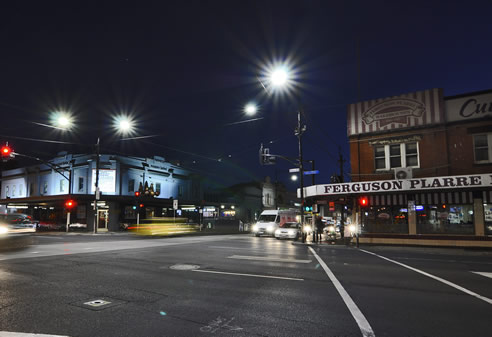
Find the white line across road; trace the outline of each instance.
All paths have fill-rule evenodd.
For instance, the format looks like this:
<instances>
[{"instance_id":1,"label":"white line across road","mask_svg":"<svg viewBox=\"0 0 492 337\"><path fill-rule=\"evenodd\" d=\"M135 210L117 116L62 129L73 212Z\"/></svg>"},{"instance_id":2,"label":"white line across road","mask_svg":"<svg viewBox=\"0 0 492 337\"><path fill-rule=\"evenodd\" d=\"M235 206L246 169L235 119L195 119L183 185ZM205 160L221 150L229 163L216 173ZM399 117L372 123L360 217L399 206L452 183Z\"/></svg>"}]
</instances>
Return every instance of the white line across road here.
<instances>
[{"instance_id":1,"label":"white line across road","mask_svg":"<svg viewBox=\"0 0 492 337\"><path fill-rule=\"evenodd\" d=\"M252 256L232 255L227 258L234 259L250 260L261 261L279 262L292 263L310 263L313 261L311 260L304 260L292 259L280 258L272 257Z\"/></svg>"},{"instance_id":2,"label":"white line across road","mask_svg":"<svg viewBox=\"0 0 492 337\"><path fill-rule=\"evenodd\" d=\"M44 334L26 333L10 332L4 331L0 331L0 337L67 337L69 336L53 335Z\"/></svg>"},{"instance_id":3,"label":"white line across road","mask_svg":"<svg viewBox=\"0 0 492 337\"><path fill-rule=\"evenodd\" d=\"M309 248L332 282L345 303L350 312L358 325L363 337L376 337L369 323L365 317L350 296L323 260L318 256L313 248L309 246Z\"/></svg>"},{"instance_id":4,"label":"white line across road","mask_svg":"<svg viewBox=\"0 0 492 337\"><path fill-rule=\"evenodd\" d=\"M490 278L492 278L492 272L478 272L472 271L472 273L477 274Z\"/></svg>"},{"instance_id":5,"label":"white line across road","mask_svg":"<svg viewBox=\"0 0 492 337\"><path fill-rule=\"evenodd\" d=\"M218 274L233 275L239 276L254 277L263 278L280 279L287 280L304 281L304 279L296 278L285 277L275 276L266 275L252 274L238 273L226 272L216 271L204 270L196 269L191 271L194 271L192 272L212 273Z\"/></svg>"},{"instance_id":6,"label":"white line across road","mask_svg":"<svg viewBox=\"0 0 492 337\"><path fill-rule=\"evenodd\" d=\"M477 298L486 302L492 305L492 299L485 297L467 289L456 284L439 277L402 263L385 257L372 252L360 249L360 251L373 255L385 260L396 264L416 272L426 276L450 286L467 294Z\"/></svg>"}]
</instances>

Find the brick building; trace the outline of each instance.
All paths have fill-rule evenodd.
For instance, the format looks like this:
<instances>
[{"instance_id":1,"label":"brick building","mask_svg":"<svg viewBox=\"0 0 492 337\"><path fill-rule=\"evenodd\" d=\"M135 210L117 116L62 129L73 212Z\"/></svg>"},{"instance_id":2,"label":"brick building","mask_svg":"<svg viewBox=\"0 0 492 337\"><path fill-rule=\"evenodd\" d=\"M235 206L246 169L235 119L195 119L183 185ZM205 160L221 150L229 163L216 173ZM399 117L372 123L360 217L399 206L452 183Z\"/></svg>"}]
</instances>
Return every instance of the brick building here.
<instances>
[{"instance_id":1,"label":"brick building","mask_svg":"<svg viewBox=\"0 0 492 337\"><path fill-rule=\"evenodd\" d=\"M305 188L307 197L320 203L330 200L350 200L349 205L353 207L352 222L361 224L361 235L371 241L384 240L411 239L431 241L437 239L446 241L450 245L483 245L489 245L492 232L492 90L484 91L444 98L442 89L432 89L397 96L356 103L348 106L347 119L351 166L352 183L318 185ZM356 202L360 196L367 196L369 207L359 208Z\"/></svg>"}]
</instances>

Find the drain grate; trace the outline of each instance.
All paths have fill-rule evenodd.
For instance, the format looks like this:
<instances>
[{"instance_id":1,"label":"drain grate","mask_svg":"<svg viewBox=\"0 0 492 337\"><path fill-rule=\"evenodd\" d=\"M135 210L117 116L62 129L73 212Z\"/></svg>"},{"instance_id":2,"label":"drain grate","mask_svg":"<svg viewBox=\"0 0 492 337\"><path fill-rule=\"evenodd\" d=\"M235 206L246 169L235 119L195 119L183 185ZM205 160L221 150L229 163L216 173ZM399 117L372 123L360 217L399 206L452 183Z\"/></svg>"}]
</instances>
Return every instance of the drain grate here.
<instances>
[{"instance_id":1,"label":"drain grate","mask_svg":"<svg viewBox=\"0 0 492 337\"><path fill-rule=\"evenodd\" d=\"M71 305L91 310L95 311L99 311L126 303L127 302L119 300L111 299L106 297L104 298L100 298L91 300L87 300L82 302L71 303Z\"/></svg>"},{"instance_id":2,"label":"drain grate","mask_svg":"<svg viewBox=\"0 0 492 337\"><path fill-rule=\"evenodd\" d=\"M187 264L177 264L172 266L171 265L170 269L177 270L193 270L201 268L197 265Z\"/></svg>"},{"instance_id":3,"label":"drain grate","mask_svg":"<svg viewBox=\"0 0 492 337\"><path fill-rule=\"evenodd\" d=\"M85 302L84 305L88 305L92 307L100 307L106 305L111 304L111 302L100 299L96 299L98 300L94 300L87 302Z\"/></svg>"}]
</instances>

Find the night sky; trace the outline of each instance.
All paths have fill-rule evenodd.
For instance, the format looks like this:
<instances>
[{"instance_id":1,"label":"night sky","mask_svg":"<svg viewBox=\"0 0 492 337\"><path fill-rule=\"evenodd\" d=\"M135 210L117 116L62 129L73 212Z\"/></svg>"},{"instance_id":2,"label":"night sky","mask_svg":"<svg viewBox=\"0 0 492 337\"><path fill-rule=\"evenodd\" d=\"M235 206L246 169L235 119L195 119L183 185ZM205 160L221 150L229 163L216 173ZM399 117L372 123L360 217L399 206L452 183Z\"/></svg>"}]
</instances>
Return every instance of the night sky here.
<instances>
[{"instance_id":1,"label":"night sky","mask_svg":"<svg viewBox=\"0 0 492 337\"><path fill-rule=\"evenodd\" d=\"M259 179L269 175L296 187L289 180L288 170L293 164L280 161L277 166L260 167L257 154L261 142L269 147L271 153L297 157L297 139L294 135L298 107L303 106L307 128L304 139L305 159L314 159L320 172L316 183L326 183L337 170L339 146L345 158L349 155L346 128L346 106L351 103L437 87L442 88L447 96L492 88L492 1L486 1L401 1L163 1L151 3L98 2L94 6L84 2L18 2L0 5L0 113L2 117L0 141L8 141L18 153L50 158L59 151L90 152L100 136L102 152L144 156L158 155L208 176L215 187ZM266 64L288 61L294 68L294 88L285 94L268 95L257 79L263 77ZM139 125L134 136L155 136L149 138L121 141L111 128L112 115L129 113ZM77 122L70 134L45 126L50 124L50 112L71 111ZM244 116L243 105L254 100L261 108L255 117ZM237 123L252 118L261 118L255 122ZM46 140L71 143L47 143ZM344 171L349 172L348 160Z\"/></svg>"}]
</instances>

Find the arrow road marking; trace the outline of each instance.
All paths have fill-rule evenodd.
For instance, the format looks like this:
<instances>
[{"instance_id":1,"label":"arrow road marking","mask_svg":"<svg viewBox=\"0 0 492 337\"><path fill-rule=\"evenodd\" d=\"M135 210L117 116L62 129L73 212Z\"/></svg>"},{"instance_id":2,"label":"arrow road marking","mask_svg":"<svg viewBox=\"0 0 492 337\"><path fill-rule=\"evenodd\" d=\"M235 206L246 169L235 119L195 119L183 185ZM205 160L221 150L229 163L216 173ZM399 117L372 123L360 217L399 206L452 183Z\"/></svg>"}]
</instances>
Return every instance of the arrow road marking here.
<instances>
[{"instance_id":1,"label":"arrow road marking","mask_svg":"<svg viewBox=\"0 0 492 337\"><path fill-rule=\"evenodd\" d=\"M476 272L472 271L472 273L478 274L489 278L492 278L492 272Z\"/></svg>"}]
</instances>

